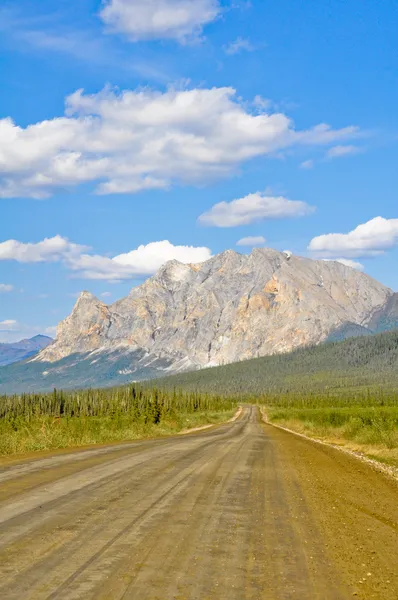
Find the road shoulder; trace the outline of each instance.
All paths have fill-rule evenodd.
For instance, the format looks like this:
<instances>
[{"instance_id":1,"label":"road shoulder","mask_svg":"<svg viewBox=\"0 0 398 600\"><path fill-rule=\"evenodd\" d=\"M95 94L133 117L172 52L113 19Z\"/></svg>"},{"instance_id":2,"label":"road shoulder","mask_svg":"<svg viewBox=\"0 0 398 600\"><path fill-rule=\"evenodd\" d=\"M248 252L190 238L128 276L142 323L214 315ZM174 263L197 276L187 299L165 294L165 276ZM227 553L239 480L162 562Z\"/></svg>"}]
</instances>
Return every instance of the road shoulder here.
<instances>
[{"instance_id":1,"label":"road shoulder","mask_svg":"<svg viewBox=\"0 0 398 600\"><path fill-rule=\"evenodd\" d=\"M396 566L398 562L398 489L396 481L373 469L368 464L349 454L326 444L321 444L264 422L265 433L278 445L282 463L294 465L296 476L306 504L310 507L320 531L326 542L328 550L353 595L363 599L396 600L398 593L398 572Z\"/></svg>"}]
</instances>

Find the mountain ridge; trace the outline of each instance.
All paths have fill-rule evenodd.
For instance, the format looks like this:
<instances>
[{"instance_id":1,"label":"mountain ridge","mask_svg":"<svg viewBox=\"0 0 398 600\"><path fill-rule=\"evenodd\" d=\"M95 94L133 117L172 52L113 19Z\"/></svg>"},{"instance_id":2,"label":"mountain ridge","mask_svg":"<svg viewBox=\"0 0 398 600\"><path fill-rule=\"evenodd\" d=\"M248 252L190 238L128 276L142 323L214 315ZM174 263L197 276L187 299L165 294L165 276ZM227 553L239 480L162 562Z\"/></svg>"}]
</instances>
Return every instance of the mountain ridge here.
<instances>
[{"instance_id":1,"label":"mountain ridge","mask_svg":"<svg viewBox=\"0 0 398 600\"><path fill-rule=\"evenodd\" d=\"M375 314L383 309L393 292L368 276L336 262L319 261L293 256L270 249L256 249L248 256L229 250L215 256L201 264L185 264L175 261L168 262L152 277L139 286L131 290L128 296L108 306L87 291L81 294L70 316L60 323L55 342L35 359L53 362L76 352L88 352L101 348L107 350L122 347L144 350L155 355L179 361L187 357L193 367L209 366L276 352L284 352L304 344L322 342L333 331L347 322L366 327Z\"/></svg>"},{"instance_id":2,"label":"mountain ridge","mask_svg":"<svg viewBox=\"0 0 398 600\"><path fill-rule=\"evenodd\" d=\"M31 338L25 339L12 343L0 343L0 366L5 366L23 360L27 359L37 353L48 345L53 342L52 338L39 334Z\"/></svg>"},{"instance_id":3,"label":"mountain ridge","mask_svg":"<svg viewBox=\"0 0 398 600\"><path fill-rule=\"evenodd\" d=\"M108 305L86 291L80 295L70 315L59 324L55 341L27 362L8 371L0 369L0 392L12 390L13 382L25 383L30 389L49 389L53 386L72 387L120 384L178 372L231 363L272 354L285 353L297 348L398 327L398 294L365 274L334 261L317 261L266 248L255 250L249 255L226 251L202 263L188 264L171 261L162 266L155 275L131 290L128 296Z\"/></svg>"}]
</instances>

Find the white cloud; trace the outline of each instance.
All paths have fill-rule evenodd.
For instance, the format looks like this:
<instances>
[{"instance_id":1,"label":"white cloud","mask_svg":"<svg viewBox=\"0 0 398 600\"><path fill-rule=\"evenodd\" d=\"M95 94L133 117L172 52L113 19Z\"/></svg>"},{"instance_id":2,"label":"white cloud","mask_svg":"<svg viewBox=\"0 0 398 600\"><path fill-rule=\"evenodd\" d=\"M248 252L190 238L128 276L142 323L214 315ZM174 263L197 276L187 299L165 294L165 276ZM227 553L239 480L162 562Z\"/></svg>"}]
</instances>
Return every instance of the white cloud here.
<instances>
[{"instance_id":1,"label":"white cloud","mask_svg":"<svg viewBox=\"0 0 398 600\"><path fill-rule=\"evenodd\" d=\"M247 39L241 38L243 37L238 37L237 39L224 47L225 53L229 55L234 55L244 51L253 52L255 49L254 45Z\"/></svg>"},{"instance_id":2,"label":"white cloud","mask_svg":"<svg viewBox=\"0 0 398 600\"><path fill-rule=\"evenodd\" d=\"M105 0L103 8L100 13L101 18L111 31L124 35L131 41L136 42L141 40L162 39L173 39L181 43L185 43L200 36L203 26L215 20L220 13L221 9L218 0Z\"/></svg>"},{"instance_id":3,"label":"white cloud","mask_svg":"<svg viewBox=\"0 0 398 600\"><path fill-rule=\"evenodd\" d=\"M18 328L19 324L16 320L2 320L4 321L0 321L0 332L5 332L14 331Z\"/></svg>"},{"instance_id":4,"label":"white cloud","mask_svg":"<svg viewBox=\"0 0 398 600\"><path fill-rule=\"evenodd\" d=\"M324 257L328 257L343 256L347 258L353 258L379 255L392 248L398 244L398 219L386 219L381 217L377 217L365 223L360 225L350 232L346 234L338 233L325 234L312 239L308 248L319 256Z\"/></svg>"},{"instance_id":5,"label":"white cloud","mask_svg":"<svg viewBox=\"0 0 398 600\"><path fill-rule=\"evenodd\" d=\"M104 292L100 294L101 297L106 298L111 297L112 295L112 293L110 292Z\"/></svg>"},{"instance_id":6,"label":"white cloud","mask_svg":"<svg viewBox=\"0 0 398 600\"><path fill-rule=\"evenodd\" d=\"M14 260L23 263L54 262L66 257L76 255L87 249L87 247L72 243L65 238L57 235L51 238L47 238L37 243L25 243L14 240L8 240L0 243L0 260Z\"/></svg>"},{"instance_id":7,"label":"white cloud","mask_svg":"<svg viewBox=\"0 0 398 600\"><path fill-rule=\"evenodd\" d=\"M274 108L275 110L275 105L273 101L267 98L265 98L260 95L256 95L253 101L253 105L258 109L260 113L270 111Z\"/></svg>"},{"instance_id":8,"label":"white cloud","mask_svg":"<svg viewBox=\"0 0 398 600\"><path fill-rule=\"evenodd\" d=\"M296 131L293 122L283 113L267 114L256 106L254 115L232 88L170 90L163 93L144 89L119 92L107 88L98 94L86 95L80 89L66 99L66 115L19 128L10 118L0 119L0 197L22 197L45 198L61 187L68 188L84 183L94 183L98 194L121 193L133 193L146 189L167 188L175 183L202 185L235 172L242 163L259 156L279 154L289 148L299 145L327 145L357 135L357 130L354 126L335 131L325 124L306 131Z\"/></svg>"},{"instance_id":9,"label":"white cloud","mask_svg":"<svg viewBox=\"0 0 398 600\"><path fill-rule=\"evenodd\" d=\"M314 161L310 159L311 160L307 160L301 163L300 168L306 170L310 170L314 168Z\"/></svg>"},{"instance_id":10,"label":"white cloud","mask_svg":"<svg viewBox=\"0 0 398 600\"><path fill-rule=\"evenodd\" d=\"M351 155L356 154L360 152L360 148L356 146L352 145L338 145L329 149L327 153L327 158L331 159Z\"/></svg>"},{"instance_id":11,"label":"white cloud","mask_svg":"<svg viewBox=\"0 0 398 600\"><path fill-rule=\"evenodd\" d=\"M13 285L0 283L0 294L3 293L8 293L13 291L14 289Z\"/></svg>"},{"instance_id":12,"label":"white cloud","mask_svg":"<svg viewBox=\"0 0 398 600\"><path fill-rule=\"evenodd\" d=\"M139 276L146 276L154 274L162 265L171 260L177 260L183 263L198 263L208 260L211 256L211 252L207 247L175 246L166 240L142 245L133 251L110 258L83 254L68 261L69 267L78 272L78 276L86 279L107 280L118 280L129 279Z\"/></svg>"},{"instance_id":13,"label":"white cloud","mask_svg":"<svg viewBox=\"0 0 398 600\"><path fill-rule=\"evenodd\" d=\"M72 243L59 235L34 244L27 244L14 240L10 240L0 243L0 260L14 260L21 263L55 262L60 261L79 277L89 279L106 280L115 282L135 277L152 275L165 263L170 260L177 260L184 263L193 263L202 262L210 258L212 254L209 248L189 246L175 246L166 240L142 245L127 253L118 255L112 258L87 253L88 247ZM103 294L110 295L108 291Z\"/></svg>"},{"instance_id":14,"label":"white cloud","mask_svg":"<svg viewBox=\"0 0 398 600\"><path fill-rule=\"evenodd\" d=\"M230 202L221 202L213 206L210 210L199 217L199 221L202 225L220 227L233 227L241 225L247 225L251 223L265 219L270 219L296 217L300 217L310 213L315 209L304 202L298 201L293 201L283 197L274 197L258 192Z\"/></svg>"},{"instance_id":15,"label":"white cloud","mask_svg":"<svg viewBox=\"0 0 398 600\"><path fill-rule=\"evenodd\" d=\"M324 259L322 260L329 261L333 261L338 262L344 265L349 267L360 271L364 271L365 269L364 265L360 262L349 259L341 258L335 258L333 259Z\"/></svg>"},{"instance_id":16,"label":"white cloud","mask_svg":"<svg viewBox=\"0 0 398 600\"><path fill-rule=\"evenodd\" d=\"M250 237L245 237L239 240L236 244L238 246L249 246L247 247L261 246L265 244L266 243L266 239L262 236L251 236L253 237L248 236Z\"/></svg>"}]
</instances>

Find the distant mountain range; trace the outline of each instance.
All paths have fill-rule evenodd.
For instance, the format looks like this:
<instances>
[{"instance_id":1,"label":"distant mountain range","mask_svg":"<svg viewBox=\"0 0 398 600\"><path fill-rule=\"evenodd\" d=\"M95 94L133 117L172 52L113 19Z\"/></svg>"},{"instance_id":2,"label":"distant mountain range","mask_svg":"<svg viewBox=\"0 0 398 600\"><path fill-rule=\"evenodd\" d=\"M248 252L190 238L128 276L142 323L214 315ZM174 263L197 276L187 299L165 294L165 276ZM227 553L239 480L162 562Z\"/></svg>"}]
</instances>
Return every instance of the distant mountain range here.
<instances>
[{"instance_id":1,"label":"distant mountain range","mask_svg":"<svg viewBox=\"0 0 398 600\"><path fill-rule=\"evenodd\" d=\"M307 259L269 249L256 249L249 256L227 251L199 264L184 264L174 261L166 263L156 275L132 290L128 296L108 306L87 292L81 294L70 316L58 325L56 340L30 361L16 364L0 369L0 392L18 391L59 387L67 388L119 384L161 375L236 362L246 359L287 352L305 346L398 328L398 295L370 277L338 262Z\"/></svg>"},{"instance_id":2,"label":"distant mountain range","mask_svg":"<svg viewBox=\"0 0 398 600\"><path fill-rule=\"evenodd\" d=\"M12 343L0 343L0 366L8 365L16 362L21 361L33 356L53 342L53 339L49 337L41 335L37 335L29 339L24 339L18 342Z\"/></svg>"}]
</instances>

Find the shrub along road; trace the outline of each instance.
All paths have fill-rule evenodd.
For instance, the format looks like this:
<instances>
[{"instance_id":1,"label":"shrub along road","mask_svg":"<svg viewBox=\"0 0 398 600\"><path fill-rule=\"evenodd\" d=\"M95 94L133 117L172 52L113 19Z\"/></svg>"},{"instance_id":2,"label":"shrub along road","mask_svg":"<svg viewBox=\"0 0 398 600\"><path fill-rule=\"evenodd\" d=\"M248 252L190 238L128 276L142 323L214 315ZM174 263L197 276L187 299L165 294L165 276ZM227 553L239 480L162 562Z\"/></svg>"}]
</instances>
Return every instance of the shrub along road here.
<instances>
[{"instance_id":1,"label":"shrub along road","mask_svg":"<svg viewBox=\"0 0 398 600\"><path fill-rule=\"evenodd\" d=\"M328 600L352 598L396 600L398 592L398 494L395 482L377 473L359 460L259 422L258 408L247 407L237 421L191 435L55 454L22 460L9 460L0 464L0 597L5 600L42 599L233 600L281 599Z\"/></svg>"}]
</instances>

